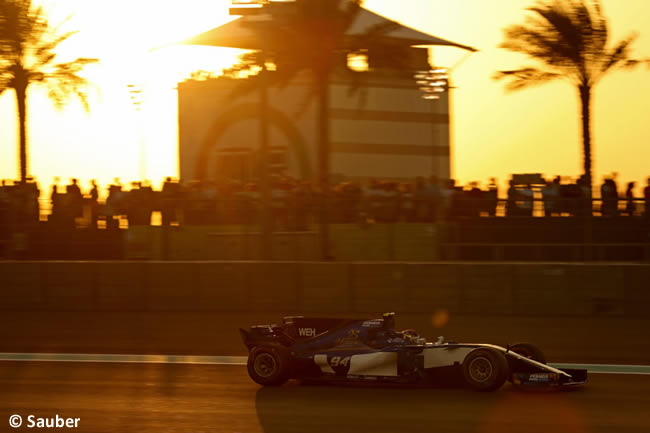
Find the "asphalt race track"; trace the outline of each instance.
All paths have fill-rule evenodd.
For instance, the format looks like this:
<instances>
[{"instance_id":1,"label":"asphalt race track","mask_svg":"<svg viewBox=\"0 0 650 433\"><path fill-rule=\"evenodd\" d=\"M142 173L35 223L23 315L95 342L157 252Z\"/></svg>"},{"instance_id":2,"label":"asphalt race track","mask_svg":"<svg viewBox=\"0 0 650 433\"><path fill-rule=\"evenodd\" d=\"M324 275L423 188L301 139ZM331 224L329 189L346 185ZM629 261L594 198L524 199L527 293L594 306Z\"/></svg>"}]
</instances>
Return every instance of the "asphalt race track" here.
<instances>
[{"instance_id":1,"label":"asphalt race track","mask_svg":"<svg viewBox=\"0 0 650 433\"><path fill-rule=\"evenodd\" d=\"M301 385L292 382L280 388L261 388L250 380L244 366L51 362L0 362L0 431L39 431L24 427L13 429L8 427L9 416L19 414L26 422L27 416L81 418L77 429L49 429L57 431L108 432L262 432L266 433L347 432L384 432L505 433L509 432L594 433L646 433L650 431L650 375L593 374L587 387L564 392L519 392L507 384L496 393L479 393L465 389L421 389L386 387Z\"/></svg>"},{"instance_id":2,"label":"asphalt race track","mask_svg":"<svg viewBox=\"0 0 650 433\"><path fill-rule=\"evenodd\" d=\"M49 417L81 418L77 429L52 429L48 431L113 432L342 433L348 432L523 433L650 433L650 375L592 374L586 387L567 392L522 393L507 385L496 393L484 394L465 389L417 389L386 387L320 386L291 384L278 388L261 388L250 380L244 366L210 365L0 361L0 431L40 431L25 427L9 428L10 415ZM236 328L275 321L292 312L235 314L181 313L157 313L1 312L0 317L0 352L201 355L245 355L246 351L239 338ZM629 364L650 364L650 341L647 337L650 320L599 316L576 318L562 317L452 316L441 325L430 315L399 315L399 328L415 328L432 340L439 334L461 341L493 342L499 344L527 341L540 345L550 362Z\"/></svg>"}]
</instances>

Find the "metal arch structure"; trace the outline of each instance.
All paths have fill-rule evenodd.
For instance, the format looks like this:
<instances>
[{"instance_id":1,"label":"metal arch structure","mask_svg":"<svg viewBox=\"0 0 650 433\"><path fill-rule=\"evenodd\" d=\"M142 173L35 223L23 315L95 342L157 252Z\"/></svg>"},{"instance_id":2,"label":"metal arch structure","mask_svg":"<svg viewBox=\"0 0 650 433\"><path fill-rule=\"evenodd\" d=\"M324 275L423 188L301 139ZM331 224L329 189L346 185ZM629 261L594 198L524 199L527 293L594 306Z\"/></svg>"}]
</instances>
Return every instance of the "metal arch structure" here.
<instances>
[{"instance_id":1,"label":"metal arch structure","mask_svg":"<svg viewBox=\"0 0 650 433\"><path fill-rule=\"evenodd\" d=\"M256 120L259 116L258 104L254 103L243 103L234 107L227 112L220 115L213 123L208 132L204 137L200 146L199 157L197 163L197 173L200 180L205 180L207 177L207 171L210 158L210 152L214 150L215 145L223 134L231 127L239 122L247 120ZM269 107L268 110L268 117L270 124L278 128L284 135L289 140L290 146L296 157L302 178L308 180L312 178L312 168L307 152L304 138L289 116L279 110Z\"/></svg>"}]
</instances>

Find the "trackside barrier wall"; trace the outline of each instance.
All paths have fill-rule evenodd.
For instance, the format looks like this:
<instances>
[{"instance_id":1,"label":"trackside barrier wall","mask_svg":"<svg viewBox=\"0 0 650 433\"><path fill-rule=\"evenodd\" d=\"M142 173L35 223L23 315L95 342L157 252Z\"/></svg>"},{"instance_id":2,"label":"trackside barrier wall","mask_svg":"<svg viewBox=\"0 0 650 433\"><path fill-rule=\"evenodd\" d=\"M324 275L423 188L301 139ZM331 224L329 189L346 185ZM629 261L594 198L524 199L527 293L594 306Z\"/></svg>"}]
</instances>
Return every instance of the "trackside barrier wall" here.
<instances>
[{"instance_id":1,"label":"trackside barrier wall","mask_svg":"<svg viewBox=\"0 0 650 433\"><path fill-rule=\"evenodd\" d=\"M164 229L160 227L134 226L125 231L123 258L130 260L261 260L261 237L260 228L256 226L234 225L221 225L219 226L186 226ZM430 224L411 223L413 224L371 224L364 226L356 224L331 224L332 253L339 261L362 260L372 260L383 261L394 260L403 261L410 260L429 261L438 259L437 228ZM313 261L319 259L319 235L314 230L304 232L275 232L272 236L272 254L274 260L287 261Z\"/></svg>"},{"instance_id":2,"label":"trackside barrier wall","mask_svg":"<svg viewBox=\"0 0 650 433\"><path fill-rule=\"evenodd\" d=\"M189 311L242 312L259 311L297 313L375 313L383 311L430 313L440 310L465 314L538 315L563 315L568 316L601 315L646 317L650 307L650 264L516 264L356 262L348 263L296 262L133 261L59 262L0 261L0 311Z\"/></svg>"}]
</instances>

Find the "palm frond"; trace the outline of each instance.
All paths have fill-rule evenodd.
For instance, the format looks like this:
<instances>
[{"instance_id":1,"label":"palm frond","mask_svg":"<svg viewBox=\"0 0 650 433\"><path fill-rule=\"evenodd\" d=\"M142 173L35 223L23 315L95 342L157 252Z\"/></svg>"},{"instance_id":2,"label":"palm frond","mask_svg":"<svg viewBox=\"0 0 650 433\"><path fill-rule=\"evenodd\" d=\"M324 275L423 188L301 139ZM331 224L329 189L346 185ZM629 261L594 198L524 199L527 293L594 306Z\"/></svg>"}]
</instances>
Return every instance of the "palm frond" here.
<instances>
[{"instance_id":1,"label":"palm frond","mask_svg":"<svg viewBox=\"0 0 650 433\"><path fill-rule=\"evenodd\" d=\"M355 43L349 44L348 48L355 49L362 48L366 48L366 44L378 38L385 38L392 32L400 28L400 24L394 21L387 21L385 22L381 22L366 29L363 34L356 36L352 39Z\"/></svg>"},{"instance_id":2,"label":"palm frond","mask_svg":"<svg viewBox=\"0 0 650 433\"><path fill-rule=\"evenodd\" d=\"M79 98L85 109L89 110L86 88L89 84L86 79L79 74L83 68L97 60L83 57L70 62L56 64L56 50L59 45L74 33L59 34L58 28L51 28L42 6L34 6L32 0L0 0L0 93L11 87L15 89L18 100L20 128L26 128L24 111L27 101L27 90L31 83L43 83L49 88L49 95L57 107L62 107L67 98L73 95ZM20 158L20 178L24 181L28 173L27 154L27 141L26 134L19 135Z\"/></svg>"},{"instance_id":3,"label":"palm frond","mask_svg":"<svg viewBox=\"0 0 650 433\"><path fill-rule=\"evenodd\" d=\"M518 25L509 27L505 29L505 41L499 46L511 51L518 52L546 64L565 71L566 72L575 74L580 72L580 61L576 62L576 55L573 49L570 48L554 30L550 30L543 23L535 26Z\"/></svg>"},{"instance_id":4,"label":"palm frond","mask_svg":"<svg viewBox=\"0 0 650 433\"><path fill-rule=\"evenodd\" d=\"M0 67L0 96L6 90L7 90L12 87L11 86L12 75L10 71L7 67Z\"/></svg>"},{"instance_id":5,"label":"palm frond","mask_svg":"<svg viewBox=\"0 0 650 433\"><path fill-rule=\"evenodd\" d=\"M37 45L40 41L44 39L50 30L50 26L42 6L40 6L33 10L25 10L25 24L22 35L24 42L27 47Z\"/></svg>"},{"instance_id":6,"label":"palm frond","mask_svg":"<svg viewBox=\"0 0 650 433\"><path fill-rule=\"evenodd\" d=\"M639 61L630 58L630 49L633 42L637 39L638 35L636 34L632 34L618 43L614 48L606 52L603 63L599 72L603 75L612 69L619 67L622 68L628 68L636 66L639 62Z\"/></svg>"},{"instance_id":7,"label":"palm frond","mask_svg":"<svg viewBox=\"0 0 650 433\"><path fill-rule=\"evenodd\" d=\"M564 77L562 74L556 72L546 71L531 67L514 70L499 71L493 75L493 79L498 80L503 80L507 81L506 86L506 90L511 91L515 91L537 85L543 84L556 79Z\"/></svg>"},{"instance_id":8,"label":"palm frond","mask_svg":"<svg viewBox=\"0 0 650 433\"><path fill-rule=\"evenodd\" d=\"M341 65L347 62L347 55L359 52L363 47L373 54L377 64L390 64L398 68L404 68L410 64L410 50L392 41L387 36L398 27L399 23L391 22L371 26L361 34L353 36L346 34L362 9L362 0L296 0L289 9L272 17L274 22L266 27L253 22L249 24L251 30L257 33L260 40L266 41L265 56L277 65L277 70L266 74L266 84L282 89L298 76L312 77L313 85L308 86L297 106L297 112L303 113L314 98L318 96L318 83L322 80L328 80L333 72L344 74L350 84L348 88L350 96L363 88L362 83L367 74L354 72ZM254 52L241 56L239 64L226 72L231 76L260 69L261 61ZM256 90L258 80L242 80L242 84L236 87L232 96L239 96ZM360 95L360 101L364 101L364 94Z\"/></svg>"},{"instance_id":9,"label":"palm frond","mask_svg":"<svg viewBox=\"0 0 650 433\"><path fill-rule=\"evenodd\" d=\"M600 0L590 0L589 4L585 3L580 5L577 15L579 17L578 24L580 26L585 44L587 55L602 53L606 48L609 36L609 30L607 21L602 12L602 8Z\"/></svg>"},{"instance_id":10,"label":"palm frond","mask_svg":"<svg viewBox=\"0 0 650 433\"><path fill-rule=\"evenodd\" d=\"M504 30L505 38L500 47L516 52L522 53L538 61L553 72L564 74L578 84L594 85L608 71L615 68L630 68L637 65L638 61L630 58L630 47L636 37L630 37L622 41L611 50L607 49L609 33L607 21L603 14L601 0L548 0L537 2L535 6L528 9L532 13L523 25L513 25Z\"/></svg>"},{"instance_id":11,"label":"palm frond","mask_svg":"<svg viewBox=\"0 0 650 433\"><path fill-rule=\"evenodd\" d=\"M298 74L327 75L345 56L348 49L345 33L361 9L361 0L297 0L286 12L273 15L273 25L261 25L257 23L250 23L250 29L258 34L258 38L266 42L264 55L275 63L277 70L266 75L268 84L281 88L287 86ZM260 69L262 60L255 57L259 54L250 53L240 57L240 63L226 72L231 75ZM243 83L235 89L235 95L241 95L251 91L257 86L248 83ZM306 106L316 94L311 90L305 93L306 100L298 105ZM378 34L380 30L372 29Z\"/></svg>"},{"instance_id":12,"label":"palm frond","mask_svg":"<svg viewBox=\"0 0 650 433\"><path fill-rule=\"evenodd\" d=\"M345 68L339 72L347 83L349 83L347 91L347 96L350 98L357 95L357 109L361 111L366 104L368 99L368 74L361 71L355 71L349 68Z\"/></svg>"},{"instance_id":13,"label":"palm frond","mask_svg":"<svg viewBox=\"0 0 650 433\"><path fill-rule=\"evenodd\" d=\"M529 10L533 12L537 15L537 32L544 35L548 41L552 41L552 47L554 48L555 56L567 59L576 64L580 64L582 60L582 47L584 47L584 43L581 30L572 19L571 12L566 10L571 7L561 2L555 2L545 5L541 4Z\"/></svg>"},{"instance_id":14,"label":"palm frond","mask_svg":"<svg viewBox=\"0 0 650 433\"><path fill-rule=\"evenodd\" d=\"M68 39L73 35L77 33L75 30L61 35L56 36L52 38L45 38L40 40L34 44L33 49L34 63L41 66L47 65L54 60L56 56L55 51L59 45Z\"/></svg>"},{"instance_id":15,"label":"palm frond","mask_svg":"<svg viewBox=\"0 0 650 433\"><path fill-rule=\"evenodd\" d=\"M276 58L271 58L259 51L250 51L239 56L239 62L227 69L223 71L225 76L238 80L229 95L230 98L239 98L259 90L259 80L262 79L261 74L266 74L263 78L268 86L285 87L292 77L296 70L289 68L284 68L280 71L271 71L265 70L265 65L267 61L277 62Z\"/></svg>"},{"instance_id":16,"label":"palm frond","mask_svg":"<svg viewBox=\"0 0 650 433\"><path fill-rule=\"evenodd\" d=\"M362 49L373 57L368 60L372 63L392 67L396 70L406 70L410 66L412 49L389 37L389 34L400 27L399 23L392 21L377 24L365 30L363 34L348 38L347 47L353 55L356 50Z\"/></svg>"},{"instance_id":17,"label":"palm frond","mask_svg":"<svg viewBox=\"0 0 650 433\"><path fill-rule=\"evenodd\" d=\"M506 90L516 90L543 83L562 77L571 79L580 92L584 172L587 180L590 184L592 177L591 102L593 86L608 72L616 68L632 68L642 61L630 57L630 47L635 37L630 37L618 43L611 50L607 49L609 32L607 21L602 13L601 0L540 0L531 10L534 14L524 25L509 27L506 31L506 40L501 46L507 49L524 53L543 64L545 69L531 68L497 72L493 78L507 80ZM570 72L562 75L562 71Z\"/></svg>"},{"instance_id":18,"label":"palm frond","mask_svg":"<svg viewBox=\"0 0 650 433\"><path fill-rule=\"evenodd\" d=\"M87 87L88 88L90 84L87 79L79 75L79 74L86 66L97 62L97 59L87 58L79 58L73 61L56 64L50 72L42 73L38 81L42 82L47 86L49 90L48 94L58 109L62 108L68 98L75 95L80 101L86 111L89 111Z\"/></svg>"}]
</instances>

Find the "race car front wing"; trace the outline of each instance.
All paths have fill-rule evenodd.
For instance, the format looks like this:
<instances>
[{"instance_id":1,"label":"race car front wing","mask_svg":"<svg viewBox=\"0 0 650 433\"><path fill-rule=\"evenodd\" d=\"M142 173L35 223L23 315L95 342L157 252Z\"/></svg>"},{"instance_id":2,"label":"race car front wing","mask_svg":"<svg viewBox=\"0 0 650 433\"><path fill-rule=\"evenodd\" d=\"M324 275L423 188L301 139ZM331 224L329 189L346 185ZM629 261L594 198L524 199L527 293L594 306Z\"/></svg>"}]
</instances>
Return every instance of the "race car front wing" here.
<instances>
[{"instance_id":1,"label":"race car front wing","mask_svg":"<svg viewBox=\"0 0 650 433\"><path fill-rule=\"evenodd\" d=\"M526 372L516 372L512 374L512 383L517 386L536 389L543 388L563 388L582 385L587 382L587 369L559 369L567 375L547 371L530 373Z\"/></svg>"}]
</instances>

